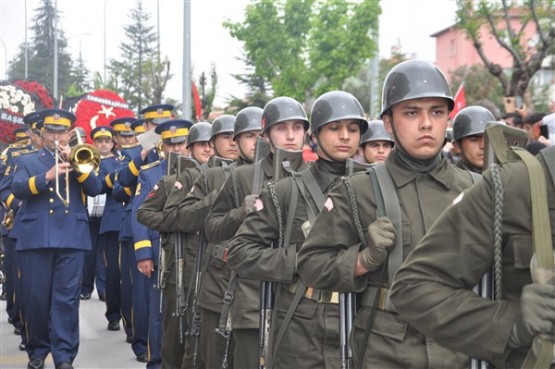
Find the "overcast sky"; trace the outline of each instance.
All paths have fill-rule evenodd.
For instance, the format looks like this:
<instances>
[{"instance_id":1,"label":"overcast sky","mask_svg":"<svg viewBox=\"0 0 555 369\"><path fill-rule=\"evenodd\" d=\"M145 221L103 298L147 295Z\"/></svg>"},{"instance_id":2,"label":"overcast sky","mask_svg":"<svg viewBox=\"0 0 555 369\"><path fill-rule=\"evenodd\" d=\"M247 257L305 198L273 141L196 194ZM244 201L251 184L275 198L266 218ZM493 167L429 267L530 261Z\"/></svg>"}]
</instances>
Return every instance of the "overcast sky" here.
<instances>
[{"instance_id":1,"label":"overcast sky","mask_svg":"<svg viewBox=\"0 0 555 369\"><path fill-rule=\"evenodd\" d=\"M242 19L247 0L192 0L191 5L192 18L191 31L193 78L197 79L202 71L209 72L212 64L216 66L219 80L216 102L221 104L232 94L241 96L245 90L230 75L243 72L244 64L235 59L241 56L241 44L230 36L222 24L224 20L238 21ZM104 45L106 50L106 59L119 58L119 44L125 39L123 26L130 24L129 11L136 5L136 0L57 0L58 9L61 13L60 27L65 32L70 51L77 58L80 49L89 70L103 74L104 64ZM435 61L435 40L430 35L453 24L455 20L455 0L430 0L420 1L398 0L381 0L382 13L380 17L380 57L389 57L392 45L400 44L404 53L428 60ZM182 65L183 15L183 0L143 0L144 7L151 15L151 25L156 25L158 3L159 12L162 55L169 58L173 75L165 94L181 102ZM27 25L31 27L35 9L42 3L38 0L0 0L0 80L6 77L5 62L12 60L20 45L25 39L25 8L27 8ZM106 24L106 46L104 42L104 20ZM33 36L29 31L28 38Z\"/></svg>"}]
</instances>

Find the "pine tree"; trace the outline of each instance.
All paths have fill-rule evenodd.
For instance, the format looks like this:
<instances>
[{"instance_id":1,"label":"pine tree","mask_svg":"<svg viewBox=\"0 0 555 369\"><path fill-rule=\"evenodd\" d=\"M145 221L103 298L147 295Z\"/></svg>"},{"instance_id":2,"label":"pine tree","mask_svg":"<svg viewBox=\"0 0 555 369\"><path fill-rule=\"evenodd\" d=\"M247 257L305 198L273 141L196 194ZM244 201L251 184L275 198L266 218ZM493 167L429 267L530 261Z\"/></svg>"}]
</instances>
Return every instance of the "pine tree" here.
<instances>
[{"instance_id":1,"label":"pine tree","mask_svg":"<svg viewBox=\"0 0 555 369\"><path fill-rule=\"evenodd\" d=\"M36 81L40 83L50 91L53 89L54 48L55 26L55 19L59 14L57 14L52 0L43 0L42 4L39 8L35 9L36 13L33 22L32 31L34 35L28 47L28 79ZM70 55L66 49L68 43L63 31L58 29L58 90L60 94L65 94L70 86L74 81L71 72L73 69L73 62ZM9 72L8 74L10 79L25 79L25 45L21 44L18 53L10 63Z\"/></svg>"},{"instance_id":2,"label":"pine tree","mask_svg":"<svg viewBox=\"0 0 555 369\"><path fill-rule=\"evenodd\" d=\"M149 25L150 15L144 11L141 1L138 1L136 7L130 11L131 24L124 27L125 30L126 40L120 44L121 54L121 60L111 59L108 69L111 75L108 84L110 88L121 93L130 106L138 112L143 108L153 103L148 98L153 96L146 96L144 92L150 90L149 74L151 70L150 64L157 61L156 46L155 48L156 36L153 25Z\"/></svg>"}]
</instances>

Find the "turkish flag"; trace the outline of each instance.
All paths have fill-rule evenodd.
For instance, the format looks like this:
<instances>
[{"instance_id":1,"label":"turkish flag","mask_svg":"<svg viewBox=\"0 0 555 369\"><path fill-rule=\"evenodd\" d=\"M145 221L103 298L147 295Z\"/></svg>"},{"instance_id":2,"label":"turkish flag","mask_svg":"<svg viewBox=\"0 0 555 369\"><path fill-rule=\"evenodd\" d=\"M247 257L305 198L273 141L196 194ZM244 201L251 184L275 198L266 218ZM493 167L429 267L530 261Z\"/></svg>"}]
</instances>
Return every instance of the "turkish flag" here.
<instances>
[{"instance_id":1,"label":"turkish flag","mask_svg":"<svg viewBox=\"0 0 555 369\"><path fill-rule=\"evenodd\" d=\"M466 100L464 86L464 82L463 82L458 89L454 99L454 107L450 114L449 115L449 119L454 119L454 118L459 111L465 107L466 107Z\"/></svg>"}]
</instances>

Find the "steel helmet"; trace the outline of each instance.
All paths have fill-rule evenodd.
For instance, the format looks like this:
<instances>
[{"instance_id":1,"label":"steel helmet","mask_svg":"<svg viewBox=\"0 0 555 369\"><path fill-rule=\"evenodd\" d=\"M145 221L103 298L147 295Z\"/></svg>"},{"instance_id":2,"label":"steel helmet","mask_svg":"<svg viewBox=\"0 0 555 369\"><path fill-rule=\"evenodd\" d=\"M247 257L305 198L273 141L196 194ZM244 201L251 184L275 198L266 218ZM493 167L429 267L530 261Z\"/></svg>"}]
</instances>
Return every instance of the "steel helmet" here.
<instances>
[{"instance_id":1,"label":"steel helmet","mask_svg":"<svg viewBox=\"0 0 555 369\"><path fill-rule=\"evenodd\" d=\"M362 107L358 100L352 95L344 91L330 91L317 98L312 107L311 116L311 131L314 133L325 124L336 121L350 119L359 121L361 135L368 130L368 124Z\"/></svg>"},{"instance_id":2,"label":"steel helmet","mask_svg":"<svg viewBox=\"0 0 555 369\"><path fill-rule=\"evenodd\" d=\"M199 142L205 142L211 140L211 131L212 125L207 122L198 122L193 124L189 131L187 143L187 148L194 143Z\"/></svg>"},{"instance_id":3,"label":"steel helmet","mask_svg":"<svg viewBox=\"0 0 555 369\"><path fill-rule=\"evenodd\" d=\"M210 139L212 139L217 135L221 133L234 132L235 116L227 114L224 114L215 119L212 123L211 130L211 135Z\"/></svg>"},{"instance_id":4,"label":"steel helmet","mask_svg":"<svg viewBox=\"0 0 555 369\"><path fill-rule=\"evenodd\" d=\"M361 146L368 142L379 141L386 141L394 143L394 139L386 130L384 124L382 120L373 120L368 123L368 129L364 135L361 138L360 146Z\"/></svg>"},{"instance_id":5,"label":"steel helmet","mask_svg":"<svg viewBox=\"0 0 555 369\"><path fill-rule=\"evenodd\" d=\"M454 108L454 102L449 85L442 71L434 64L430 62L421 60L409 60L400 63L391 69L385 78L382 96L382 109L380 117L387 113L394 104L411 99L436 97L448 99L449 111Z\"/></svg>"},{"instance_id":6,"label":"steel helmet","mask_svg":"<svg viewBox=\"0 0 555 369\"><path fill-rule=\"evenodd\" d=\"M273 99L266 104L263 110L262 121L262 133L268 133L268 130L271 126L284 121L297 120L303 121L305 130L306 132L309 127L309 122L302 106L299 102L292 98L282 96L284 97L278 97Z\"/></svg>"},{"instance_id":7,"label":"steel helmet","mask_svg":"<svg viewBox=\"0 0 555 369\"><path fill-rule=\"evenodd\" d=\"M262 130L261 122L263 113L263 109L258 107L247 107L239 111L239 112L236 116L234 130L233 138L235 139L240 134L245 132Z\"/></svg>"},{"instance_id":8,"label":"steel helmet","mask_svg":"<svg viewBox=\"0 0 555 369\"><path fill-rule=\"evenodd\" d=\"M459 111L455 117L453 123L453 140L456 141L464 137L475 135L484 134L486 122L495 121L495 117L489 110L481 106L468 106Z\"/></svg>"}]
</instances>

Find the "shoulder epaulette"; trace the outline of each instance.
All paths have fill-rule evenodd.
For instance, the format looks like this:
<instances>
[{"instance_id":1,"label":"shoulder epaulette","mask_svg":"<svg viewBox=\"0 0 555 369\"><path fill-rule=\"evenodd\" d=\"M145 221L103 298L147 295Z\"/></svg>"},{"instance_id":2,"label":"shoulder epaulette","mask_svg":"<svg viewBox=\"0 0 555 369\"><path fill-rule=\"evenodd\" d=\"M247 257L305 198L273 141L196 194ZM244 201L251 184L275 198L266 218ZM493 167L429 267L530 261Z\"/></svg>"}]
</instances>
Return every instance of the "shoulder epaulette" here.
<instances>
[{"instance_id":1,"label":"shoulder epaulette","mask_svg":"<svg viewBox=\"0 0 555 369\"><path fill-rule=\"evenodd\" d=\"M141 144L137 142L137 143L127 145L123 145L121 146L123 150L124 149L133 148Z\"/></svg>"},{"instance_id":2,"label":"shoulder epaulette","mask_svg":"<svg viewBox=\"0 0 555 369\"><path fill-rule=\"evenodd\" d=\"M24 148L28 146L27 144L23 143L19 144L17 143L13 143L8 146L11 148Z\"/></svg>"},{"instance_id":3,"label":"shoulder epaulette","mask_svg":"<svg viewBox=\"0 0 555 369\"><path fill-rule=\"evenodd\" d=\"M144 165L143 164L140 168L140 170L147 170L156 166L160 164L160 160L157 160L157 161Z\"/></svg>"},{"instance_id":4,"label":"shoulder epaulette","mask_svg":"<svg viewBox=\"0 0 555 369\"><path fill-rule=\"evenodd\" d=\"M14 158L21 155L24 155L36 152L38 150L36 149L32 149L28 150L23 150L17 151L12 153L12 157L14 157Z\"/></svg>"}]
</instances>

